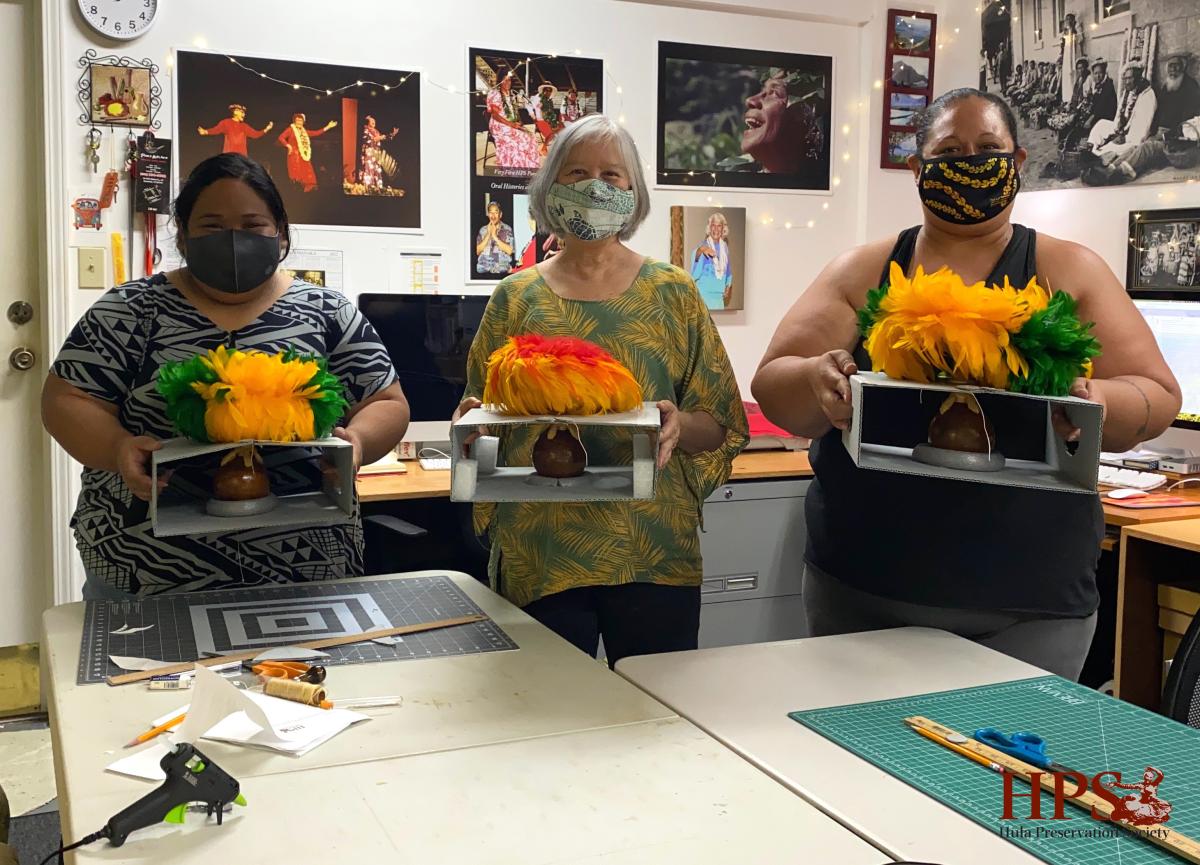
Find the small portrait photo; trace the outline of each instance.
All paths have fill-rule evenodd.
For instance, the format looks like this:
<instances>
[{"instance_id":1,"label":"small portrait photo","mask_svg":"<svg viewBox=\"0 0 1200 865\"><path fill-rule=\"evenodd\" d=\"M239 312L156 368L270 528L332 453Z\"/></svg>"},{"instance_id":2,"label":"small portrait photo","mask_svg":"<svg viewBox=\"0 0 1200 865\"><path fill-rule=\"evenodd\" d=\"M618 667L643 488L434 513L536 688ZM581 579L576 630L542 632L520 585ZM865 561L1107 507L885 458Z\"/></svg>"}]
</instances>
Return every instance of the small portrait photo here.
<instances>
[{"instance_id":1,"label":"small portrait photo","mask_svg":"<svg viewBox=\"0 0 1200 865\"><path fill-rule=\"evenodd\" d=\"M326 287L326 275L324 270L303 270L287 268L280 268L280 270L292 280L300 280L311 285L322 287Z\"/></svg>"},{"instance_id":2,"label":"small portrait photo","mask_svg":"<svg viewBox=\"0 0 1200 865\"><path fill-rule=\"evenodd\" d=\"M899 130L888 130L887 135L887 159L890 164L897 166L904 166L907 162L908 158L917 152L916 137L915 132Z\"/></svg>"},{"instance_id":3,"label":"small portrait photo","mask_svg":"<svg viewBox=\"0 0 1200 865\"><path fill-rule=\"evenodd\" d=\"M1200 275L1197 271L1200 264L1200 209L1188 209L1138 212L1131 214L1127 274L1127 289L1145 296L1157 292L1200 292Z\"/></svg>"},{"instance_id":4,"label":"small portrait photo","mask_svg":"<svg viewBox=\"0 0 1200 865\"><path fill-rule=\"evenodd\" d=\"M889 125L896 126L904 126L908 127L917 125L918 114L927 107L927 96L922 94L913 94L893 92L890 95L890 106Z\"/></svg>"},{"instance_id":5,"label":"small portrait photo","mask_svg":"<svg viewBox=\"0 0 1200 865\"><path fill-rule=\"evenodd\" d=\"M90 95L91 119L92 123L114 124L137 127L148 127L150 123L151 105L151 72L147 67L92 64L90 68Z\"/></svg>"},{"instance_id":6,"label":"small portrait photo","mask_svg":"<svg viewBox=\"0 0 1200 865\"><path fill-rule=\"evenodd\" d=\"M896 15L893 22L892 46L895 50L918 53L926 53L931 49L932 22L930 18L914 15L908 16Z\"/></svg>"},{"instance_id":7,"label":"small portrait photo","mask_svg":"<svg viewBox=\"0 0 1200 865\"><path fill-rule=\"evenodd\" d=\"M473 258L475 262L474 271L478 277L501 277L513 271L517 240L513 228L512 203L490 197L483 205L484 221L476 228ZM476 223L480 218L476 214Z\"/></svg>"},{"instance_id":8,"label":"small portrait photo","mask_svg":"<svg viewBox=\"0 0 1200 865\"><path fill-rule=\"evenodd\" d=\"M671 259L673 264L689 272L708 308L715 311L743 310L745 293L744 272L745 256L746 212L744 208L672 206L670 210L671 240Z\"/></svg>"},{"instance_id":9,"label":"small portrait photo","mask_svg":"<svg viewBox=\"0 0 1200 865\"><path fill-rule=\"evenodd\" d=\"M930 86L929 75L929 68L930 62L928 58L905 56L894 56L892 60L891 83L894 87L913 89L926 89Z\"/></svg>"}]
</instances>

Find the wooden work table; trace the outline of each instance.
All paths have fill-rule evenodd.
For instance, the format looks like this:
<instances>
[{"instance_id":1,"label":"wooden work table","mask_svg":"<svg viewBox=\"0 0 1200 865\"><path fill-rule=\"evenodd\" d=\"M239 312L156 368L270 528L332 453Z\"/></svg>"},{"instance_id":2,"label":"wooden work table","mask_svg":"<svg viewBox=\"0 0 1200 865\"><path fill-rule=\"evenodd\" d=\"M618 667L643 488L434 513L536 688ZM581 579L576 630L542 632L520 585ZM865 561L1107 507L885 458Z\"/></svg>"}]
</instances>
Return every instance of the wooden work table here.
<instances>
[{"instance_id":1,"label":"wooden work table","mask_svg":"<svg viewBox=\"0 0 1200 865\"><path fill-rule=\"evenodd\" d=\"M425 471L417 461L409 461L403 474L360 475L356 486L363 503L443 497L449 496L450 471ZM813 475L807 451L754 451L742 453L734 460L730 481L742 481L773 479L807 479ZM1103 504L1106 525L1118 528L1200 517L1200 507L1137 509L1120 507L1105 500ZM1200 486L1178 489L1175 494L1200 501Z\"/></svg>"},{"instance_id":2,"label":"wooden work table","mask_svg":"<svg viewBox=\"0 0 1200 865\"><path fill-rule=\"evenodd\" d=\"M416 460L405 463L407 471L402 474L359 475L357 485L360 499L363 503L442 497L448 496L450 489L450 471L425 471ZM730 479L734 481L791 478L807 478L813 476L807 451L756 451L742 454L735 458Z\"/></svg>"},{"instance_id":3,"label":"wooden work table","mask_svg":"<svg viewBox=\"0 0 1200 865\"><path fill-rule=\"evenodd\" d=\"M1119 507L1104 499L1105 521L1107 525L1119 528L1191 519L1200 517L1200 507L1152 508L1136 509ZM1200 485L1192 485L1171 491L1172 495L1193 500L1200 501Z\"/></svg>"},{"instance_id":4,"label":"wooden work table","mask_svg":"<svg viewBox=\"0 0 1200 865\"><path fill-rule=\"evenodd\" d=\"M1161 696L1163 665L1163 639L1159 625L1157 591L1159 582L1169 582L1200 576L1200 514L1192 513L1193 518L1149 525L1128 526L1122 530L1121 555L1118 588L1115 678L1116 694L1119 698L1157 711Z\"/></svg>"}]
</instances>

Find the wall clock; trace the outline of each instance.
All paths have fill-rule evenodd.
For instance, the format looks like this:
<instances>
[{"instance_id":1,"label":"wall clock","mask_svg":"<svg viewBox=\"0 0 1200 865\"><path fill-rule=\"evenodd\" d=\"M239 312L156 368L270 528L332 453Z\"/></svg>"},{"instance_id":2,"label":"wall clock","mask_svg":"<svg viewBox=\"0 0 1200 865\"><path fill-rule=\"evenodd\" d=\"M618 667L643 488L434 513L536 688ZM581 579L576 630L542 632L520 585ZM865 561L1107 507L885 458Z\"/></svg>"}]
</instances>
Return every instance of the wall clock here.
<instances>
[{"instance_id":1,"label":"wall clock","mask_svg":"<svg viewBox=\"0 0 1200 865\"><path fill-rule=\"evenodd\" d=\"M155 21L157 13L158 0L77 0L80 12L86 24L97 33L109 39L128 41L141 36L147 32Z\"/></svg>"}]
</instances>

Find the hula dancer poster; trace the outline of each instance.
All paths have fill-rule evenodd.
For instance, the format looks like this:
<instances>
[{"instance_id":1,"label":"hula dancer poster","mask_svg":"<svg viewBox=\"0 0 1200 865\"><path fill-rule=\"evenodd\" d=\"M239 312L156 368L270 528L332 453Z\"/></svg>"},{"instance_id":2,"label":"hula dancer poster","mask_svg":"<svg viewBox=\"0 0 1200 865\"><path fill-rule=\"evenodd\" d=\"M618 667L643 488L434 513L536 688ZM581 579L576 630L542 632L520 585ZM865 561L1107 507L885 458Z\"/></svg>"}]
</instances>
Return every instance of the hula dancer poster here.
<instances>
[{"instance_id":1,"label":"hula dancer poster","mask_svg":"<svg viewBox=\"0 0 1200 865\"><path fill-rule=\"evenodd\" d=\"M509 274L535 265L556 245L556 239L540 232L529 212L526 192L529 179L541 164L557 134L580 117L603 111L603 61L571 55L555 57L544 53L502 51L473 48L469 50L470 113L469 248L467 282L497 281Z\"/></svg>"},{"instance_id":2,"label":"hula dancer poster","mask_svg":"<svg viewBox=\"0 0 1200 865\"><path fill-rule=\"evenodd\" d=\"M221 152L240 153L263 164L278 185L293 224L330 228L412 231L421 229L420 81L418 72L179 50L175 73L179 177L184 177L200 161Z\"/></svg>"}]
</instances>

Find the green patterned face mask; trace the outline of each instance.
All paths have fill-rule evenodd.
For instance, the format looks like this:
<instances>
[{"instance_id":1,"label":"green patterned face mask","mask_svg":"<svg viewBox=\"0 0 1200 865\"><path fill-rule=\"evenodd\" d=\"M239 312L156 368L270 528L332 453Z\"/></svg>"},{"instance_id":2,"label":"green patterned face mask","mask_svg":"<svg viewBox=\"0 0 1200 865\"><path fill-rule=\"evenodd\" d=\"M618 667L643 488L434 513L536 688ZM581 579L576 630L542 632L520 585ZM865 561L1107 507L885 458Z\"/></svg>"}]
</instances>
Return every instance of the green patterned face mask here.
<instances>
[{"instance_id":1,"label":"green patterned face mask","mask_svg":"<svg viewBox=\"0 0 1200 865\"><path fill-rule=\"evenodd\" d=\"M635 196L633 190L622 190L600 179L590 179L567 185L555 182L550 188L547 199L547 208L554 217L553 221L566 227L568 231L578 239L587 241L604 239L617 234L629 223L635 207Z\"/></svg>"}]
</instances>

